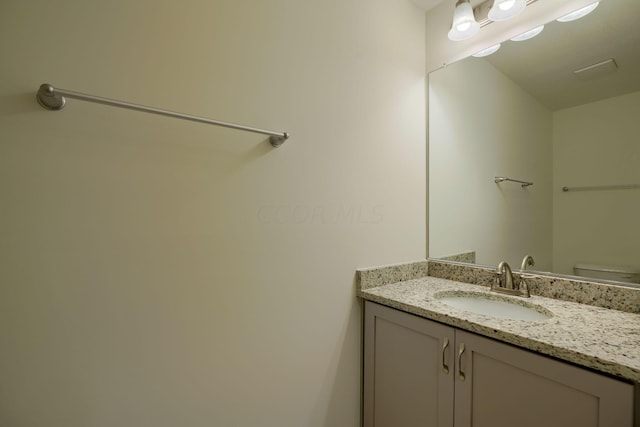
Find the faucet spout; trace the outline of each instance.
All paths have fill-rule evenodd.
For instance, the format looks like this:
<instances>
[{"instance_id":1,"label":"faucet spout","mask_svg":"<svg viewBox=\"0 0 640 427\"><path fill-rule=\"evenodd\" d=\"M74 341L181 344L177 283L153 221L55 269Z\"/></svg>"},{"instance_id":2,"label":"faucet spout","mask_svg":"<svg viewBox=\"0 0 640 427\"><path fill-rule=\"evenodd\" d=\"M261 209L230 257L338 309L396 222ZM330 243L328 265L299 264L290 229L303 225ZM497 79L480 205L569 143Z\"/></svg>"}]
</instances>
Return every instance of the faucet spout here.
<instances>
[{"instance_id":1,"label":"faucet spout","mask_svg":"<svg viewBox=\"0 0 640 427\"><path fill-rule=\"evenodd\" d=\"M505 260L499 263L496 272L498 276L498 286L503 287L507 289L514 289L512 271L509 265Z\"/></svg>"},{"instance_id":2,"label":"faucet spout","mask_svg":"<svg viewBox=\"0 0 640 427\"><path fill-rule=\"evenodd\" d=\"M529 287L525 281L525 276L532 277L521 273L521 280L518 287L514 287L513 273L508 263L502 260L499 264L496 270L496 276L495 281L491 286L491 291L493 291L521 297L530 297ZM526 266L525 262L529 257L531 260L531 265L533 265L533 259L528 255L523 262L523 267Z\"/></svg>"},{"instance_id":3,"label":"faucet spout","mask_svg":"<svg viewBox=\"0 0 640 427\"><path fill-rule=\"evenodd\" d=\"M525 271L527 267L527 266L532 267L535 265L535 262L532 256L530 255L526 255L523 259L520 270L523 271Z\"/></svg>"}]
</instances>

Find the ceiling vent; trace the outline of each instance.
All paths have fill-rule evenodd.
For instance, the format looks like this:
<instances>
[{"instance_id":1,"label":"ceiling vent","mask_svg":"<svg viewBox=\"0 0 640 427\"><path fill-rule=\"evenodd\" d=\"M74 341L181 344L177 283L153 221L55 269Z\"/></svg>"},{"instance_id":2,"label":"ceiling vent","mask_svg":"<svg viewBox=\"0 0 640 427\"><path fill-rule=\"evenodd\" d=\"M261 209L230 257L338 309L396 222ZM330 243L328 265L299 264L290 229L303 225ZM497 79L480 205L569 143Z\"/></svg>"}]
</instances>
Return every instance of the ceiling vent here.
<instances>
[{"instance_id":1,"label":"ceiling vent","mask_svg":"<svg viewBox=\"0 0 640 427\"><path fill-rule=\"evenodd\" d=\"M605 75L610 74L616 71L618 67L614 59L612 58L607 60L596 63L573 71L574 75L581 79L585 80L600 77Z\"/></svg>"}]
</instances>

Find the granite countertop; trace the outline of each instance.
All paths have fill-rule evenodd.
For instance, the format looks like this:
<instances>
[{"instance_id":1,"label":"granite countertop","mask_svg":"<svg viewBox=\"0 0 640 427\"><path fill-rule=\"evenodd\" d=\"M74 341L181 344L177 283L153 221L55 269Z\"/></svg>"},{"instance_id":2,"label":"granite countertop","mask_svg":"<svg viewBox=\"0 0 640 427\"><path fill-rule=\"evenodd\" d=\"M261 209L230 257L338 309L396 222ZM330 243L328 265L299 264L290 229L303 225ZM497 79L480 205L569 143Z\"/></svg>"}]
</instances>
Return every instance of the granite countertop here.
<instances>
[{"instance_id":1,"label":"granite countertop","mask_svg":"<svg viewBox=\"0 0 640 427\"><path fill-rule=\"evenodd\" d=\"M529 298L514 297L491 292L488 287L428 276L415 279L408 279L378 286L358 289L357 293L359 297L475 333L615 376L633 382L640 383L640 314L625 312L601 307L537 296ZM534 304L551 312L553 317L537 321L504 319L459 310L440 302L435 296L444 292L469 292L486 294L490 297L498 295L498 299L509 299L521 304Z\"/></svg>"}]
</instances>

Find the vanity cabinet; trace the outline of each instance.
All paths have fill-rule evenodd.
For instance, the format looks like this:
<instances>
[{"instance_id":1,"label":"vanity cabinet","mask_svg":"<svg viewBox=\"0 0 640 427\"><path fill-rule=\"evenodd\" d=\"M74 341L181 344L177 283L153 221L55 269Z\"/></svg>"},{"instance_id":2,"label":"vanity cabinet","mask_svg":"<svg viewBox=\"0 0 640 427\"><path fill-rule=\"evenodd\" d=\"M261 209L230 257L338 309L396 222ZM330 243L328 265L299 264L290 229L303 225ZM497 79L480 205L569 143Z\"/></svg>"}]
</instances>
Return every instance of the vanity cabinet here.
<instances>
[{"instance_id":1,"label":"vanity cabinet","mask_svg":"<svg viewBox=\"0 0 640 427\"><path fill-rule=\"evenodd\" d=\"M364 330L363 427L514 427L597 427L633 427L633 385L535 353L371 302L365 300Z\"/></svg>"}]
</instances>

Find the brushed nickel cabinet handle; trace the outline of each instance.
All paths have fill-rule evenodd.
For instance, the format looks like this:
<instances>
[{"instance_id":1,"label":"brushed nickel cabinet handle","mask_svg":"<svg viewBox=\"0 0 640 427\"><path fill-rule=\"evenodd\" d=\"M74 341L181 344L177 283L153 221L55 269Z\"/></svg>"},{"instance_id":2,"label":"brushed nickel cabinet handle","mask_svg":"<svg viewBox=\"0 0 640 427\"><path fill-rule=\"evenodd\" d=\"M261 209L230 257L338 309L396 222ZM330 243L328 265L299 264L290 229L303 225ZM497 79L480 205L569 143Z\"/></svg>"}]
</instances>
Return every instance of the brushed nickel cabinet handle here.
<instances>
[{"instance_id":1,"label":"brushed nickel cabinet handle","mask_svg":"<svg viewBox=\"0 0 640 427\"><path fill-rule=\"evenodd\" d=\"M462 365L461 367L462 360L462 356L465 350L465 344L461 342L460 346L457 359L458 373L460 381L464 381L465 379L465 374L462 370Z\"/></svg>"},{"instance_id":2,"label":"brushed nickel cabinet handle","mask_svg":"<svg viewBox=\"0 0 640 427\"><path fill-rule=\"evenodd\" d=\"M442 353L442 367L445 374L449 374L449 368L445 360L445 352L449 345L449 341L448 337L445 337L443 342Z\"/></svg>"}]
</instances>

